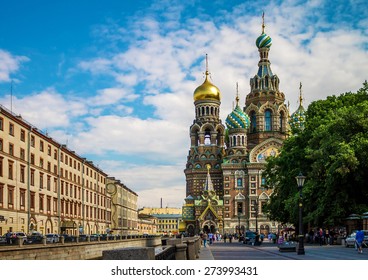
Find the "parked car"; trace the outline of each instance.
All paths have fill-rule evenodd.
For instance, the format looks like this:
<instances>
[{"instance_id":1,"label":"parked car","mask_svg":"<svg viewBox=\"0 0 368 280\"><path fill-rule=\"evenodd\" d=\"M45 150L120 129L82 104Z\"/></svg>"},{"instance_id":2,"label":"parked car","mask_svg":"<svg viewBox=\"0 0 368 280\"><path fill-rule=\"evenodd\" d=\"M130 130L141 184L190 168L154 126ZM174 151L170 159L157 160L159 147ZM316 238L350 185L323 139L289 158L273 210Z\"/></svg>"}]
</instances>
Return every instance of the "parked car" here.
<instances>
[{"instance_id":1,"label":"parked car","mask_svg":"<svg viewBox=\"0 0 368 280\"><path fill-rule=\"evenodd\" d=\"M18 237L21 237L23 241L23 244L26 244L27 242L27 235L23 232L12 232L11 235L11 243L16 243L16 239L17 241Z\"/></svg>"},{"instance_id":2,"label":"parked car","mask_svg":"<svg viewBox=\"0 0 368 280\"><path fill-rule=\"evenodd\" d=\"M4 236L0 236L0 244L6 244L7 243L6 238L6 234L2 235Z\"/></svg>"},{"instance_id":3,"label":"parked car","mask_svg":"<svg viewBox=\"0 0 368 280\"><path fill-rule=\"evenodd\" d=\"M345 246L348 247L355 247L355 243L356 239L355 240L356 234L356 232L353 232L353 233L346 237L345 242Z\"/></svg>"},{"instance_id":4,"label":"parked car","mask_svg":"<svg viewBox=\"0 0 368 280\"><path fill-rule=\"evenodd\" d=\"M50 233L52 234L46 234L46 242L49 243L58 243L59 241L59 235L57 234Z\"/></svg>"},{"instance_id":5,"label":"parked car","mask_svg":"<svg viewBox=\"0 0 368 280\"><path fill-rule=\"evenodd\" d=\"M64 237L64 241L67 242L75 242L75 238L76 240L75 236L73 236L66 234L64 234L60 235Z\"/></svg>"},{"instance_id":6,"label":"parked car","mask_svg":"<svg viewBox=\"0 0 368 280\"><path fill-rule=\"evenodd\" d=\"M41 233L37 232L32 232L31 234L27 236L27 243L37 244L38 243L42 243L43 235Z\"/></svg>"},{"instance_id":7,"label":"parked car","mask_svg":"<svg viewBox=\"0 0 368 280\"><path fill-rule=\"evenodd\" d=\"M88 240L87 239L88 235L84 234L80 234L79 236L79 240L80 242L84 242Z\"/></svg>"},{"instance_id":8,"label":"parked car","mask_svg":"<svg viewBox=\"0 0 368 280\"><path fill-rule=\"evenodd\" d=\"M348 247L355 247L356 233L355 229L350 235L346 237L345 242L345 246ZM364 234L364 241L368 246L367 242L368 244L368 230L363 230Z\"/></svg>"}]
</instances>

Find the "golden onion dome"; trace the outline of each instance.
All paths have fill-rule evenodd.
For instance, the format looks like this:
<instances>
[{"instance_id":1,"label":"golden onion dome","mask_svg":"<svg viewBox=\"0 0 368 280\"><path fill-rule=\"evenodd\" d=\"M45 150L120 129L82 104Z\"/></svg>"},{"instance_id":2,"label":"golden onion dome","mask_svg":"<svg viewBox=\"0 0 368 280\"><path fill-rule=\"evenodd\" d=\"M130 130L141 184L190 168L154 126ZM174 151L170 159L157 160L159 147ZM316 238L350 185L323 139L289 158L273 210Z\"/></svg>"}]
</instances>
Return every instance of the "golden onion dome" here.
<instances>
[{"instance_id":1,"label":"golden onion dome","mask_svg":"<svg viewBox=\"0 0 368 280\"><path fill-rule=\"evenodd\" d=\"M196 88L193 95L194 101L211 99L209 100L216 100L220 101L221 97L221 94L219 89L209 81L208 77L210 72L206 71L206 76L205 80L203 84Z\"/></svg>"}]
</instances>

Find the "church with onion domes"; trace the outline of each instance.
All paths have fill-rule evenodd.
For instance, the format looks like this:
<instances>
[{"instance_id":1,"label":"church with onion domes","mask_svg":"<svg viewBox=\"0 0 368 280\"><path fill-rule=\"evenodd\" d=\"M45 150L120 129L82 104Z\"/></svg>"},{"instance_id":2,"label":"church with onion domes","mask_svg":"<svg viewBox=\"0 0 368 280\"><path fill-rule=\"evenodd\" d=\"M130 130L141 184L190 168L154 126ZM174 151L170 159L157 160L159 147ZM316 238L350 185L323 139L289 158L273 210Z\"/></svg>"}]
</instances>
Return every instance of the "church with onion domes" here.
<instances>
[{"instance_id":1,"label":"church with onion domes","mask_svg":"<svg viewBox=\"0 0 368 280\"><path fill-rule=\"evenodd\" d=\"M262 175L268 157L277 156L285 140L291 132L302 128L304 119L304 110L301 97L299 109L290 117L288 108L285 104L285 94L279 89L280 81L278 76L272 72L268 56L273 41L265 32L264 16L263 15L262 33L256 40L260 58L257 72L250 80L250 91L246 96L244 106L241 107L237 88L235 109L228 114L224 125L220 118L221 92L209 79L208 59L206 54L206 69L204 83L195 89L193 97L195 117L189 130L190 134L190 146L184 171L186 178L186 197L182 213L186 232L191 235L207 232L226 234L243 234L246 230L256 231L267 236L271 232L278 232L282 226L277 222L269 220L263 210L273 190L266 188L266 180Z\"/></svg>"}]
</instances>

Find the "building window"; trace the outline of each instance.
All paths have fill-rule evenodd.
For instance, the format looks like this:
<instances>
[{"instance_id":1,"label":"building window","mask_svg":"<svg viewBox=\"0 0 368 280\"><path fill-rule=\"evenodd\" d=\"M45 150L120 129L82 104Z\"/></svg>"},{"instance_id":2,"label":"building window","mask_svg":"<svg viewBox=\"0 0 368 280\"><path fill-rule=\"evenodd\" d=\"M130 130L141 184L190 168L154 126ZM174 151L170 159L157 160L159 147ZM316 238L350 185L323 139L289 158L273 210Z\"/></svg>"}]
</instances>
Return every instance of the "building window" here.
<instances>
[{"instance_id":1,"label":"building window","mask_svg":"<svg viewBox=\"0 0 368 280\"><path fill-rule=\"evenodd\" d=\"M10 208L13 208L14 200L14 188L12 187L8 187L8 206L9 204Z\"/></svg>"},{"instance_id":2,"label":"building window","mask_svg":"<svg viewBox=\"0 0 368 280\"><path fill-rule=\"evenodd\" d=\"M42 140L40 140L40 151L43 152L44 150L44 144Z\"/></svg>"},{"instance_id":3,"label":"building window","mask_svg":"<svg viewBox=\"0 0 368 280\"><path fill-rule=\"evenodd\" d=\"M3 139L0 138L0 151L3 151Z\"/></svg>"},{"instance_id":4,"label":"building window","mask_svg":"<svg viewBox=\"0 0 368 280\"><path fill-rule=\"evenodd\" d=\"M8 179L12 180L13 178L13 162L11 161L9 161L8 170Z\"/></svg>"},{"instance_id":5,"label":"building window","mask_svg":"<svg viewBox=\"0 0 368 280\"><path fill-rule=\"evenodd\" d=\"M20 140L24 142L25 142L25 130L21 129L20 136Z\"/></svg>"},{"instance_id":6,"label":"building window","mask_svg":"<svg viewBox=\"0 0 368 280\"><path fill-rule=\"evenodd\" d=\"M52 146L48 145L48 155L51 156L51 147Z\"/></svg>"},{"instance_id":7,"label":"building window","mask_svg":"<svg viewBox=\"0 0 368 280\"><path fill-rule=\"evenodd\" d=\"M20 181L21 183L25 183L25 166L21 165L20 168Z\"/></svg>"},{"instance_id":8,"label":"building window","mask_svg":"<svg viewBox=\"0 0 368 280\"><path fill-rule=\"evenodd\" d=\"M237 187L239 188L243 187L243 182L242 178L237 178Z\"/></svg>"},{"instance_id":9,"label":"building window","mask_svg":"<svg viewBox=\"0 0 368 280\"><path fill-rule=\"evenodd\" d=\"M51 178L48 174L47 179L47 190L50 191L51 189Z\"/></svg>"},{"instance_id":10,"label":"building window","mask_svg":"<svg viewBox=\"0 0 368 280\"><path fill-rule=\"evenodd\" d=\"M57 198L54 198L53 201L54 201L53 206L53 211L56 212L57 212Z\"/></svg>"},{"instance_id":11,"label":"building window","mask_svg":"<svg viewBox=\"0 0 368 280\"><path fill-rule=\"evenodd\" d=\"M0 130L3 130L3 122L4 122L2 117L0 117Z\"/></svg>"},{"instance_id":12,"label":"building window","mask_svg":"<svg viewBox=\"0 0 368 280\"><path fill-rule=\"evenodd\" d=\"M271 110L267 109L265 112L265 131L271 131L272 129L272 114Z\"/></svg>"},{"instance_id":13,"label":"building window","mask_svg":"<svg viewBox=\"0 0 368 280\"><path fill-rule=\"evenodd\" d=\"M43 189L43 183L44 179L43 181L43 175L45 174L41 173L40 172L39 188L42 189Z\"/></svg>"},{"instance_id":14,"label":"building window","mask_svg":"<svg viewBox=\"0 0 368 280\"><path fill-rule=\"evenodd\" d=\"M51 197L49 196L47 196L47 211L50 212L51 210Z\"/></svg>"},{"instance_id":15,"label":"building window","mask_svg":"<svg viewBox=\"0 0 368 280\"><path fill-rule=\"evenodd\" d=\"M20 148L20 158L23 160L25 160L25 150L22 148Z\"/></svg>"},{"instance_id":16,"label":"building window","mask_svg":"<svg viewBox=\"0 0 368 280\"><path fill-rule=\"evenodd\" d=\"M3 205L4 200L3 197L4 185L2 184L0 184L0 207L4 206Z\"/></svg>"},{"instance_id":17,"label":"building window","mask_svg":"<svg viewBox=\"0 0 368 280\"><path fill-rule=\"evenodd\" d=\"M35 163L35 155L33 154L31 154L31 161L30 159L31 163L32 164L34 165Z\"/></svg>"},{"instance_id":18,"label":"building window","mask_svg":"<svg viewBox=\"0 0 368 280\"><path fill-rule=\"evenodd\" d=\"M40 167L43 168L44 162L43 158L40 158Z\"/></svg>"},{"instance_id":19,"label":"building window","mask_svg":"<svg viewBox=\"0 0 368 280\"><path fill-rule=\"evenodd\" d=\"M54 149L54 159L57 160L57 151L58 150Z\"/></svg>"},{"instance_id":20,"label":"building window","mask_svg":"<svg viewBox=\"0 0 368 280\"><path fill-rule=\"evenodd\" d=\"M254 111L252 111L250 115L251 123L251 132L256 132L256 112Z\"/></svg>"},{"instance_id":21,"label":"building window","mask_svg":"<svg viewBox=\"0 0 368 280\"><path fill-rule=\"evenodd\" d=\"M30 182L32 186L34 186L35 178L35 170L31 169L31 173Z\"/></svg>"},{"instance_id":22,"label":"building window","mask_svg":"<svg viewBox=\"0 0 368 280\"><path fill-rule=\"evenodd\" d=\"M10 123L9 124L9 134L12 136L14 136L14 124Z\"/></svg>"},{"instance_id":23,"label":"building window","mask_svg":"<svg viewBox=\"0 0 368 280\"><path fill-rule=\"evenodd\" d=\"M9 143L9 155L14 156L14 145L11 143Z\"/></svg>"},{"instance_id":24,"label":"building window","mask_svg":"<svg viewBox=\"0 0 368 280\"><path fill-rule=\"evenodd\" d=\"M25 207L25 190L22 190L21 188L20 193L20 205L21 207Z\"/></svg>"},{"instance_id":25,"label":"building window","mask_svg":"<svg viewBox=\"0 0 368 280\"><path fill-rule=\"evenodd\" d=\"M30 143L31 147L35 147L35 138L32 134L31 137Z\"/></svg>"},{"instance_id":26,"label":"building window","mask_svg":"<svg viewBox=\"0 0 368 280\"><path fill-rule=\"evenodd\" d=\"M44 197L45 196L41 195L39 197L39 209L42 213L44 209Z\"/></svg>"}]
</instances>

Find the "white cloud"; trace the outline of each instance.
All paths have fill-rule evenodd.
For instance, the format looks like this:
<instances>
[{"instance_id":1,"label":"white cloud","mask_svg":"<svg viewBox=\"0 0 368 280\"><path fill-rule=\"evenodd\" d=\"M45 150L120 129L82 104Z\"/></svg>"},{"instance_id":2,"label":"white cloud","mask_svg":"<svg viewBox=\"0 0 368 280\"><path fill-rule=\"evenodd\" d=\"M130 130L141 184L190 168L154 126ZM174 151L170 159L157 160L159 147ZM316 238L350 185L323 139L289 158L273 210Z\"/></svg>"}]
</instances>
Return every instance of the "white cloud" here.
<instances>
[{"instance_id":1,"label":"white cloud","mask_svg":"<svg viewBox=\"0 0 368 280\"><path fill-rule=\"evenodd\" d=\"M28 57L22 56L16 56L4 50L0 50L0 83L3 82L8 82L11 80L10 75L18 71L21 64L21 63L29 61Z\"/></svg>"},{"instance_id":2,"label":"white cloud","mask_svg":"<svg viewBox=\"0 0 368 280\"><path fill-rule=\"evenodd\" d=\"M23 118L38 128L44 130L52 129L56 127L69 127L71 124L71 118L82 115L86 112L86 107L79 101L68 100L61 94L57 92L53 88L49 88L39 93L35 93L21 98L13 97L13 112L22 115ZM10 107L8 95L0 101L0 102L9 108Z\"/></svg>"},{"instance_id":3,"label":"white cloud","mask_svg":"<svg viewBox=\"0 0 368 280\"><path fill-rule=\"evenodd\" d=\"M120 101L126 101L128 102L133 101L139 97L139 95L132 93L128 92L126 89L122 88L104 88L106 89L98 90L97 95L98 96L92 97L89 101L90 105L93 106L109 105L118 103Z\"/></svg>"},{"instance_id":4,"label":"white cloud","mask_svg":"<svg viewBox=\"0 0 368 280\"><path fill-rule=\"evenodd\" d=\"M78 152L83 154L90 153L101 154L111 152L132 157L137 156L145 158L148 164L150 161L175 162L181 159L187 151L177 148L186 146L187 134L187 130L182 127L166 120L162 120L150 119L144 120L132 117L124 117L109 115L86 119L91 127L86 131L75 134L70 143Z\"/></svg>"}]
</instances>

